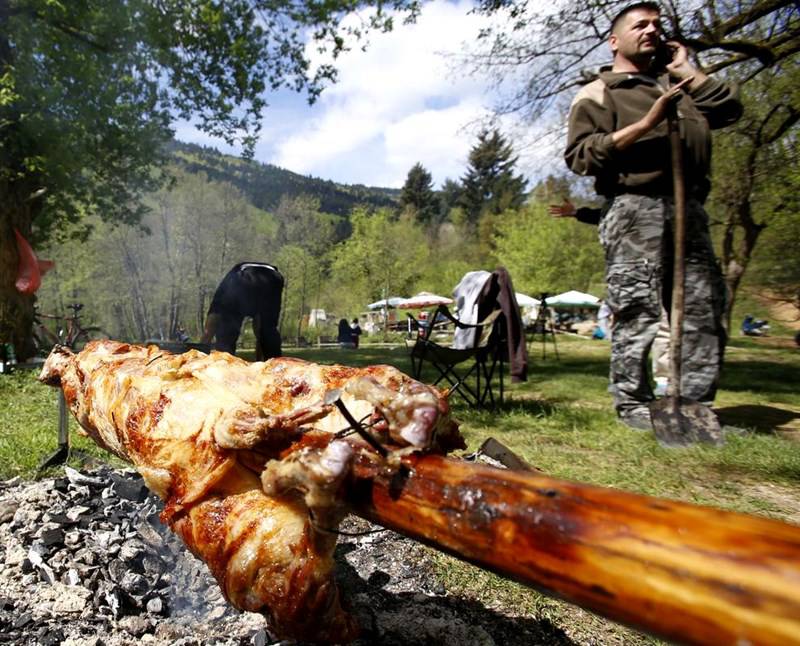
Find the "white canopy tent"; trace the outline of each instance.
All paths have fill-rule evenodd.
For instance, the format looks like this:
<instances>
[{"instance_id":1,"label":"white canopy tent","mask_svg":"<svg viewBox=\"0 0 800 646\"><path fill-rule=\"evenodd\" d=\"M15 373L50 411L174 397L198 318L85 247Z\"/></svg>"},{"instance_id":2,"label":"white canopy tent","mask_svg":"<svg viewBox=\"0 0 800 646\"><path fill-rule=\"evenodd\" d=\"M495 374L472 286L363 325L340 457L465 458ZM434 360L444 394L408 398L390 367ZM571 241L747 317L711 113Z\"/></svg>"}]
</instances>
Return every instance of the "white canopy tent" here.
<instances>
[{"instance_id":1,"label":"white canopy tent","mask_svg":"<svg viewBox=\"0 0 800 646\"><path fill-rule=\"evenodd\" d=\"M592 295L575 290L571 290L546 299L547 305L551 307L575 307L598 308L600 299Z\"/></svg>"},{"instance_id":2,"label":"white canopy tent","mask_svg":"<svg viewBox=\"0 0 800 646\"><path fill-rule=\"evenodd\" d=\"M517 292L515 293L517 304L521 307L535 307L541 304L539 300L524 294Z\"/></svg>"}]
</instances>

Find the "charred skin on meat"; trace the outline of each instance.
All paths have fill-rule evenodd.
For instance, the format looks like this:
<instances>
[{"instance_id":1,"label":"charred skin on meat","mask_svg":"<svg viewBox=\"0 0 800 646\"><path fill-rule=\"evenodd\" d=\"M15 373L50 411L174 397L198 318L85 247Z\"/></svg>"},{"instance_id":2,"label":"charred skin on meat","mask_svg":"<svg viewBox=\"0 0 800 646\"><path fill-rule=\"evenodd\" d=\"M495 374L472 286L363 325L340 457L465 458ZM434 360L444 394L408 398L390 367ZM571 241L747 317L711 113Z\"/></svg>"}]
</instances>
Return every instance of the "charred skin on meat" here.
<instances>
[{"instance_id":1,"label":"charred skin on meat","mask_svg":"<svg viewBox=\"0 0 800 646\"><path fill-rule=\"evenodd\" d=\"M332 574L335 528L347 512L341 493L354 461L372 461L382 468L391 468L393 456L416 450L443 452L464 446L455 423L450 420L448 403L437 390L415 381L388 365L359 368L319 365L287 357L252 364L222 352L173 355L154 346L144 347L110 341L91 342L78 355L63 347L54 349L44 366L39 380L62 388L68 405L83 430L94 442L136 466L147 486L165 502L162 519L211 570L229 601L239 609L264 613L278 636L317 641L348 641L358 633L356 623L342 607ZM346 407L391 453L385 462L356 434L348 432L348 424L336 407L325 403L325 394L337 388Z\"/></svg>"}]
</instances>

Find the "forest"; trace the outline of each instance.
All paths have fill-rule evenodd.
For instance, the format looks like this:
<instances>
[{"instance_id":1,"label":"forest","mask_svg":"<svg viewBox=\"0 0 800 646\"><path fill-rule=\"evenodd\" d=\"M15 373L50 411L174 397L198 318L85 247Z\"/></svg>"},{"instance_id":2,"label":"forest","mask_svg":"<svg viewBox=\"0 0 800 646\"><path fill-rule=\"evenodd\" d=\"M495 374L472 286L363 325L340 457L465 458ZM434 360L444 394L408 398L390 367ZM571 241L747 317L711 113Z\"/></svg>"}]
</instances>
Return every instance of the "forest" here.
<instances>
[{"instance_id":1,"label":"forest","mask_svg":"<svg viewBox=\"0 0 800 646\"><path fill-rule=\"evenodd\" d=\"M569 199L580 205L589 204L569 176L550 177L529 189L516 171L513 147L499 131L485 132L475 142L464 178L448 180L446 190L434 190L431 175L420 163L411 168L402 191L362 190L354 195L339 187L336 191L354 202L344 216L322 208L331 183L304 181L300 193L290 184L267 200L257 164L190 146L175 146L174 183L146 196L147 213L138 224L92 222L92 232L82 245L69 240L42 249L42 255L56 262L38 295L42 312L61 312L69 302L84 302L87 320L119 339L174 339L179 325L194 339L200 338L208 305L219 281L234 264L252 259L277 265L286 280L281 319L281 335L288 341L331 333L336 319L360 315L369 303L388 296L408 296L423 290L448 295L467 271L508 267L518 291L536 296L573 289L604 296L603 258L595 227L569 218L552 218L548 206ZM793 212L775 205L776 200L794 199L795 193L782 188L797 187L797 172L763 177L755 210L768 225L753 258L744 289L788 300L797 296L798 259L786 246L800 239L800 230ZM310 309L323 309L334 319L327 329L308 329ZM708 207L713 214L724 214L725 191L717 190ZM719 139L719 157L732 164L725 155L735 143L733 134ZM725 232L721 215L713 229L721 247ZM716 186L726 186L725 166L719 165Z\"/></svg>"}]
</instances>

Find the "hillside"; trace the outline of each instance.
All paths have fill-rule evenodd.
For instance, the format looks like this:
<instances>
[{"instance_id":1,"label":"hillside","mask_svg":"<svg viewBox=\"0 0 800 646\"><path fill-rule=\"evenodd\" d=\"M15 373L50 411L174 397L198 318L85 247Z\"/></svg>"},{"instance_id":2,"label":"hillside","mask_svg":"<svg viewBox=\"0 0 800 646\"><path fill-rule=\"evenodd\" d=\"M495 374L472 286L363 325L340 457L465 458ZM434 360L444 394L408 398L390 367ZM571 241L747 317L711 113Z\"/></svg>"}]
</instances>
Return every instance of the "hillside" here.
<instances>
[{"instance_id":1,"label":"hillside","mask_svg":"<svg viewBox=\"0 0 800 646\"><path fill-rule=\"evenodd\" d=\"M355 205L364 204L380 207L395 207L400 193L399 189L378 188L359 185L346 185L302 175L268 164L245 160L221 153L215 149L176 141L170 146L176 161L186 171L192 173L205 172L210 179L229 182L239 188L257 208L269 211L275 207L283 195L294 197L303 194L319 198L323 212L344 216L348 215Z\"/></svg>"}]
</instances>

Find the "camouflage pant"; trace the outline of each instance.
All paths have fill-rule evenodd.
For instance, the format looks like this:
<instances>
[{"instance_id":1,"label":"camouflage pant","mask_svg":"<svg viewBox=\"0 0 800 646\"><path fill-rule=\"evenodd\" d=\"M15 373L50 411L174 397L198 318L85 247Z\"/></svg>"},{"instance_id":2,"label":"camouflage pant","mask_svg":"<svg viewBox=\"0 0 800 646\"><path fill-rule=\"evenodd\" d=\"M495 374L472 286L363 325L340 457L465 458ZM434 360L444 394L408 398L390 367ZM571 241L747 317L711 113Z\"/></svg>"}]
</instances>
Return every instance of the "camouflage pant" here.
<instances>
[{"instance_id":1,"label":"camouflage pant","mask_svg":"<svg viewBox=\"0 0 800 646\"><path fill-rule=\"evenodd\" d=\"M615 198L600 223L599 234L606 256L607 302L614 315L610 376L615 408L620 411L645 404L653 399L647 367L649 352L658 332L663 307L670 311L672 272L672 234L673 198L623 194ZM725 300L725 287L713 250L708 227L708 217L700 202L690 199L687 205L686 266L681 391L684 396L702 402L712 402L716 392L726 338L722 323Z\"/></svg>"}]
</instances>

